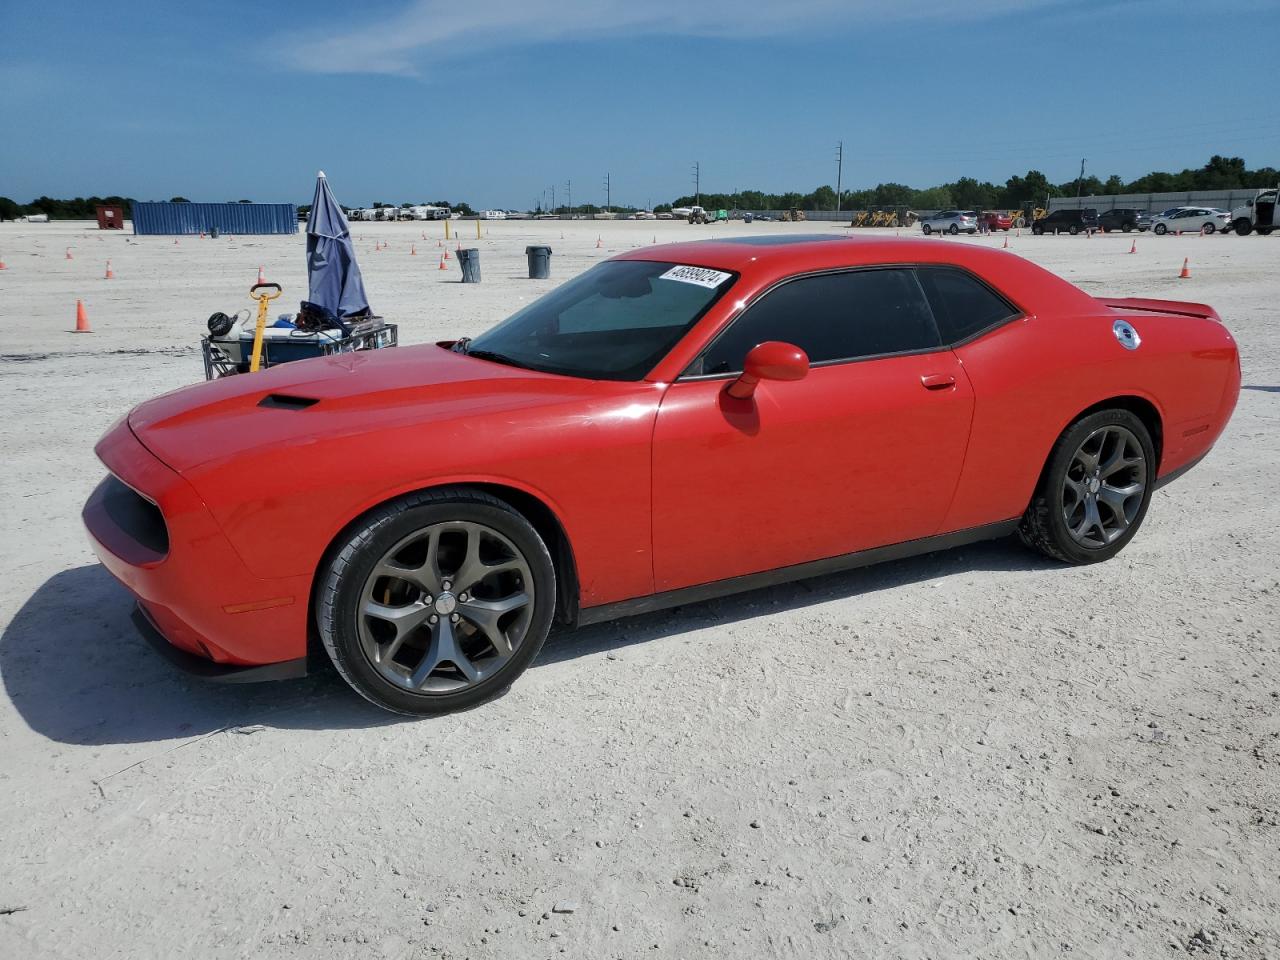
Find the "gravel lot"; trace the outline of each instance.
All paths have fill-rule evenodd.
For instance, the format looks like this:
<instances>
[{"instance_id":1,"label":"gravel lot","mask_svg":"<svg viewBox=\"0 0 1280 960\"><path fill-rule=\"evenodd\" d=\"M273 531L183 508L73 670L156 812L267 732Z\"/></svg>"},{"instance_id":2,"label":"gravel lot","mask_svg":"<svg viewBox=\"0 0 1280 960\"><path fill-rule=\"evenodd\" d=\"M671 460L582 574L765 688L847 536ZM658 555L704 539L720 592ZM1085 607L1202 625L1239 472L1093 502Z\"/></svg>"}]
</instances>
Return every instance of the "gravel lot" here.
<instances>
[{"instance_id":1,"label":"gravel lot","mask_svg":"<svg viewBox=\"0 0 1280 960\"><path fill-rule=\"evenodd\" d=\"M985 544L558 635L506 697L467 713L417 723L377 712L330 674L256 688L207 686L178 675L132 633L129 598L92 560L78 510L102 473L91 446L135 402L202 377L196 343L208 313L252 306L245 293L261 264L294 305L306 288L302 238L145 239L60 224L0 224L0 475L8 504L0 516L0 956L16 958L283 957L1158 957L1184 954L1280 959L1280 314L1280 239L1157 236L1086 238L1010 236L1011 248L1096 293L1190 299L1214 304L1241 344L1245 386L1233 421L1211 456L1156 496L1141 534L1115 561L1081 570L1051 564L1010 541ZM506 222L488 224L478 288L438 269L440 224L355 226L373 307L401 324L402 343L477 333L547 287L525 279L525 243L550 242L556 281L622 249L659 240L754 232L843 232L838 226ZM71 336L76 297L83 297L96 333ZM1003 236L936 242L1001 244ZM1186 255L1193 279L1174 279Z\"/></svg>"}]
</instances>

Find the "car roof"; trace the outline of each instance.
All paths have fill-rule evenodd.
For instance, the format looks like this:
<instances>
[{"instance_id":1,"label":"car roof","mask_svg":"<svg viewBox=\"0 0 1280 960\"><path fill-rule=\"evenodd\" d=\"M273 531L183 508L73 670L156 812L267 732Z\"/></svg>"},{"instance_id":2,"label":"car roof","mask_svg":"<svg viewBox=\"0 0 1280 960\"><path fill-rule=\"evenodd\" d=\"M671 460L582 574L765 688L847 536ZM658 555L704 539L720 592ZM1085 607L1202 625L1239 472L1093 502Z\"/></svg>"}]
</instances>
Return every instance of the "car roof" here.
<instances>
[{"instance_id":1,"label":"car roof","mask_svg":"<svg viewBox=\"0 0 1280 960\"><path fill-rule=\"evenodd\" d=\"M1044 300L1046 286L1055 289L1054 297L1071 301L1081 312L1092 308L1094 299L1077 287L1036 265L1000 248L919 236L903 237L814 234L781 234L777 235L729 237L650 246L621 253L613 260L645 260L706 267L740 274L747 286L765 284L796 274L862 266L921 265L955 266L982 276L1023 307Z\"/></svg>"}]
</instances>

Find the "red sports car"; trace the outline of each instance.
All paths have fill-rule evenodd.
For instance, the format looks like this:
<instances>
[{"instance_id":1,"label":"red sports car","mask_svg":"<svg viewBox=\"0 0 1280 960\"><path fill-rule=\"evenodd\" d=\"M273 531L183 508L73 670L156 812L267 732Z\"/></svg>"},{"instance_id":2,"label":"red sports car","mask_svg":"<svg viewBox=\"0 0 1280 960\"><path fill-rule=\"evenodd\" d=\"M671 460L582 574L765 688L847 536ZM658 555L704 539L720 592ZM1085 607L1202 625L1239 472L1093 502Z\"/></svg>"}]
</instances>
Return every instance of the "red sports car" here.
<instances>
[{"instance_id":1,"label":"red sports car","mask_svg":"<svg viewBox=\"0 0 1280 960\"><path fill-rule=\"evenodd\" d=\"M792 236L684 243L640 249L599 263L475 339L306 360L179 390L138 406L96 448L110 472L84 508L85 520L102 563L138 597L138 624L177 658L232 680L297 675L321 648L355 689L379 706L410 715L461 709L504 689L532 662L554 621L582 624L1019 532L1025 543L1064 563L1108 560L1134 536L1156 487L1185 472L1212 448L1236 404L1240 377L1236 344L1211 307L1171 301L1096 298L1021 258L998 250L907 240Z\"/></svg>"},{"instance_id":2,"label":"red sports car","mask_svg":"<svg viewBox=\"0 0 1280 960\"><path fill-rule=\"evenodd\" d=\"M986 211L981 214L979 218L980 222L983 223L988 231L1002 230L1007 232L1013 227L1013 219L1009 214L996 211Z\"/></svg>"}]
</instances>

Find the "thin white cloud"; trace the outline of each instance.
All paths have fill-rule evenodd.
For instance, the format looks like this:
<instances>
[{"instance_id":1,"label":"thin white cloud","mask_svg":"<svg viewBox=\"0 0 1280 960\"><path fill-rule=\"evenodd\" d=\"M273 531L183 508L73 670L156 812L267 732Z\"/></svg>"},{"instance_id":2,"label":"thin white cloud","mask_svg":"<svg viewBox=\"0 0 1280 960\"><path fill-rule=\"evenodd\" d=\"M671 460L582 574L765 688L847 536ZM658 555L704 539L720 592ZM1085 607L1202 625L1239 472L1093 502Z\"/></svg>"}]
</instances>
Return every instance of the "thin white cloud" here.
<instances>
[{"instance_id":1,"label":"thin white cloud","mask_svg":"<svg viewBox=\"0 0 1280 960\"><path fill-rule=\"evenodd\" d=\"M782 3L744 3L738 0L481 0L413 0L400 14L355 26L296 36L285 43L285 58L295 68L309 71L414 75L426 70L433 61L452 60L479 50L560 41L590 40L604 37L681 36L716 38L785 37L854 24L875 24L896 21L951 21L980 19L1059 4L1066 0L798 0Z\"/></svg>"}]
</instances>

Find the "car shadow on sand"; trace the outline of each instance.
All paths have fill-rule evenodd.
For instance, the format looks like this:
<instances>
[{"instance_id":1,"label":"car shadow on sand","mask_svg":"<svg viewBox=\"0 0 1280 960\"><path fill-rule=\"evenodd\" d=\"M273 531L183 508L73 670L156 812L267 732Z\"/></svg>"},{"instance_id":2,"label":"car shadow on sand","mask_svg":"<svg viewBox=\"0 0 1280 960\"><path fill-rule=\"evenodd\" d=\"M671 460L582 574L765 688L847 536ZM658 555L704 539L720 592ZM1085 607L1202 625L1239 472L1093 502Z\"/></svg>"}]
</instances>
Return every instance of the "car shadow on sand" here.
<instances>
[{"instance_id":1,"label":"car shadow on sand","mask_svg":"<svg viewBox=\"0 0 1280 960\"><path fill-rule=\"evenodd\" d=\"M800 609L827 602L861 596L948 576L981 571L995 573L1059 568L1063 566L1029 550L1012 537L995 540L750 591L578 629L554 632L532 667L605 652L667 636Z\"/></svg>"},{"instance_id":2,"label":"car shadow on sand","mask_svg":"<svg viewBox=\"0 0 1280 960\"><path fill-rule=\"evenodd\" d=\"M284 729L352 729L415 721L383 712L352 692L332 669L323 664L306 679L276 683L223 685L189 677L161 657L137 634L131 620L132 600L101 566L89 565L57 573L31 594L0 637L0 682L20 716L33 730L53 740L78 745L143 742L190 738L227 728L260 723ZM1055 566L1009 538L777 586L575 630L555 630L532 668L592 655L651 640L962 573L1021 571Z\"/></svg>"}]
</instances>

